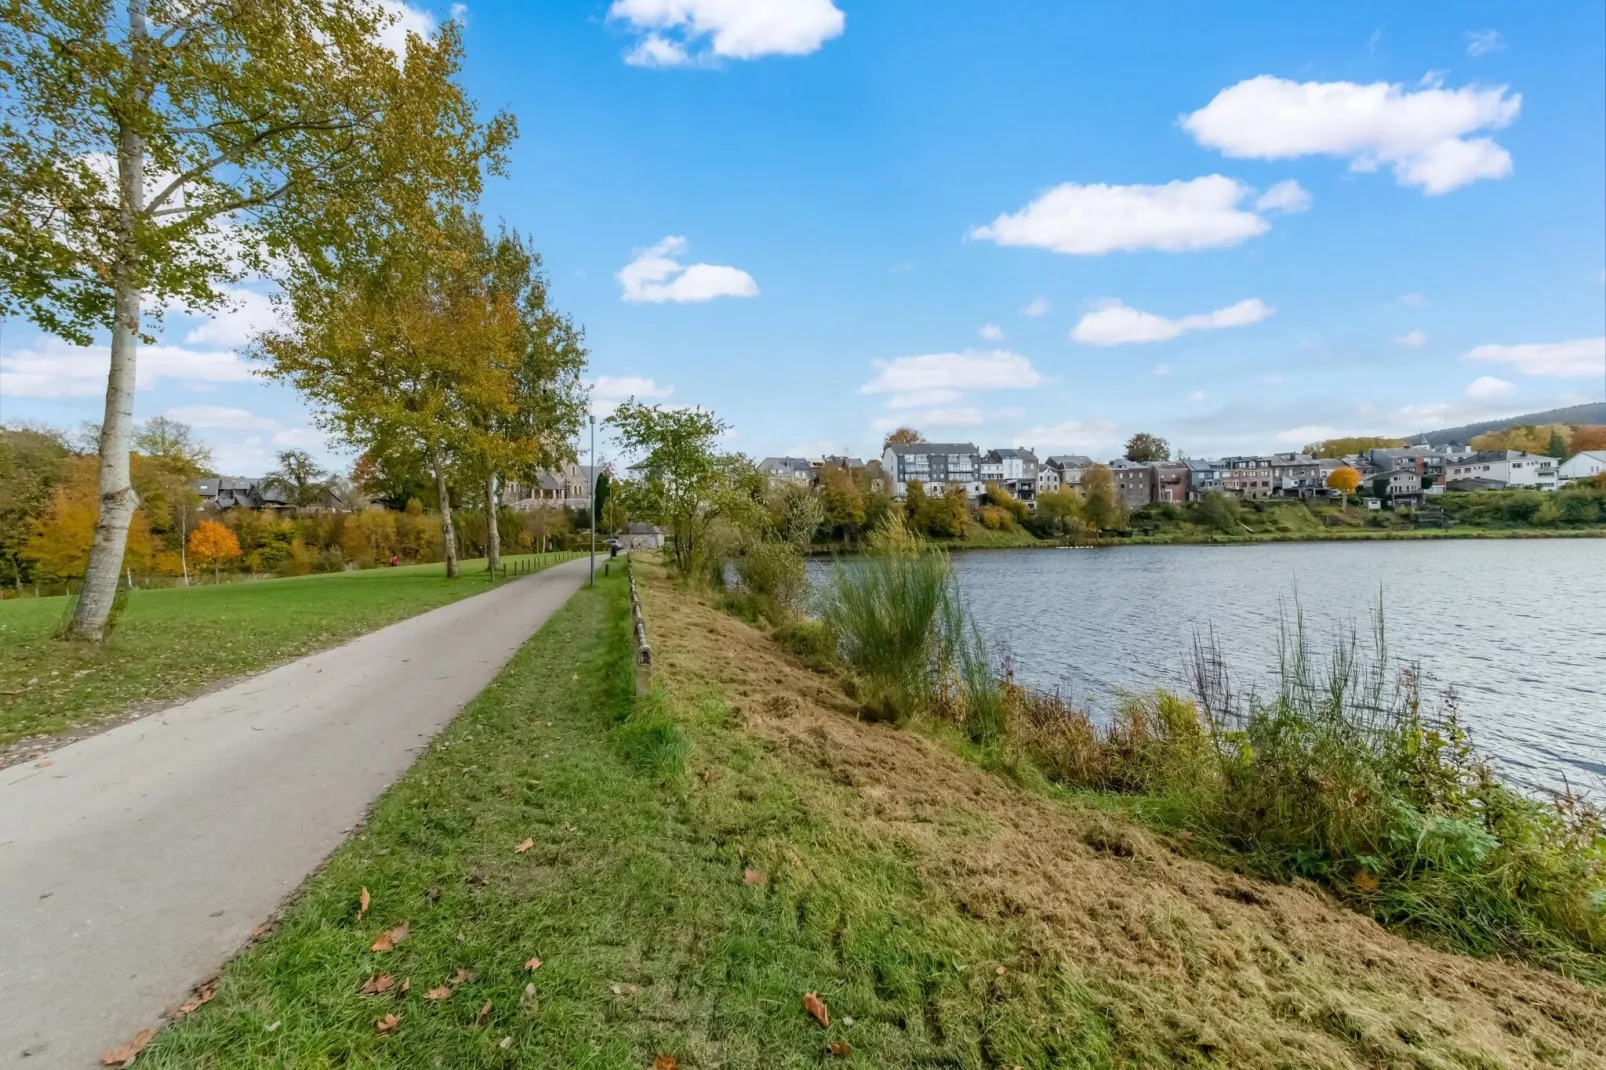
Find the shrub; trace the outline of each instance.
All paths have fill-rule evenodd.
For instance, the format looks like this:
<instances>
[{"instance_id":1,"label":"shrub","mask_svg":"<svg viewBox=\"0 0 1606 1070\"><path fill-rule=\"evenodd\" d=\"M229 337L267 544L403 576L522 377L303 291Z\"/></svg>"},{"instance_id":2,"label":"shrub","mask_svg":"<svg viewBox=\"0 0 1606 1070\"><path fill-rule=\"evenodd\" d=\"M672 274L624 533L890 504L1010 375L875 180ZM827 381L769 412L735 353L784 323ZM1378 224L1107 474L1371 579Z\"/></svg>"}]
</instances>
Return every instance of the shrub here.
<instances>
[{"instance_id":1,"label":"shrub","mask_svg":"<svg viewBox=\"0 0 1606 1070\"><path fill-rule=\"evenodd\" d=\"M744 552L734 560L737 577L745 590L755 599L763 616L776 622L795 615L809 587L802 553L791 543L764 540L749 541Z\"/></svg>"}]
</instances>

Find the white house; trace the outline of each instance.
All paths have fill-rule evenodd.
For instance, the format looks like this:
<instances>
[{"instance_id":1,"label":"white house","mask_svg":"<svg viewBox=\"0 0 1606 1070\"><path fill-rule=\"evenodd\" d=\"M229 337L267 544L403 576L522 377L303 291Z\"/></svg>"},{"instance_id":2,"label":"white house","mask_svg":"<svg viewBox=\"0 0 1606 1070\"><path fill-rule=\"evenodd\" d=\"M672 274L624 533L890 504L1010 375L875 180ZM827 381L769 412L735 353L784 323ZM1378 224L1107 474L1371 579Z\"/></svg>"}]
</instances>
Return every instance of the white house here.
<instances>
[{"instance_id":1,"label":"white house","mask_svg":"<svg viewBox=\"0 0 1606 1070\"><path fill-rule=\"evenodd\" d=\"M906 498L909 483L920 482L927 495L941 495L952 485L960 485L970 499L978 499L984 490L981 474L981 459L977 449L972 443L920 443L916 444L889 444L885 449L882 460L883 471L891 478L894 498Z\"/></svg>"},{"instance_id":2,"label":"white house","mask_svg":"<svg viewBox=\"0 0 1606 1070\"><path fill-rule=\"evenodd\" d=\"M804 486L810 486L815 476L816 464L805 458L789 457L765 457L757 466L758 470L766 476L771 485L789 482Z\"/></svg>"},{"instance_id":3,"label":"white house","mask_svg":"<svg viewBox=\"0 0 1606 1070\"><path fill-rule=\"evenodd\" d=\"M1029 503L1034 502L1038 483L1039 462L1031 450L1018 448L992 449L981 458L979 469L983 484L995 484L1010 492L1016 499Z\"/></svg>"},{"instance_id":4,"label":"white house","mask_svg":"<svg viewBox=\"0 0 1606 1070\"><path fill-rule=\"evenodd\" d=\"M1606 471L1606 451L1584 451L1561 463L1558 470L1559 477L1564 480L1592 478Z\"/></svg>"},{"instance_id":5,"label":"white house","mask_svg":"<svg viewBox=\"0 0 1606 1070\"><path fill-rule=\"evenodd\" d=\"M1039 495L1052 491L1079 488L1083 474L1095 463L1091 458L1080 455L1054 455L1049 457L1038 466L1037 490Z\"/></svg>"},{"instance_id":6,"label":"white house","mask_svg":"<svg viewBox=\"0 0 1606 1070\"><path fill-rule=\"evenodd\" d=\"M1548 491L1555 490L1559 484L1556 458L1511 450L1477 452L1466 457L1447 461L1445 465L1445 483L1466 479L1481 479L1501 483L1513 487L1528 487Z\"/></svg>"}]
</instances>

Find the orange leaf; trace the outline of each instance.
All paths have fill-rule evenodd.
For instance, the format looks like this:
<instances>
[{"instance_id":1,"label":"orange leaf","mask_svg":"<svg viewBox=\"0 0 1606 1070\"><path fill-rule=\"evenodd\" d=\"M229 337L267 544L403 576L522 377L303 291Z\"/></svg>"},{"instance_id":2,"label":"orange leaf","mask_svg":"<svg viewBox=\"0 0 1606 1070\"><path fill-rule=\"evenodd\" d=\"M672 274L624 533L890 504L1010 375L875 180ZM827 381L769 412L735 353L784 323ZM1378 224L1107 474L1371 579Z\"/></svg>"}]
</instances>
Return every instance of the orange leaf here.
<instances>
[{"instance_id":1,"label":"orange leaf","mask_svg":"<svg viewBox=\"0 0 1606 1070\"><path fill-rule=\"evenodd\" d=\"M748 886L760 886L764 884L765 880L765 874L761 871L751 868L744 868L743 883Z\"/></svg>"},{"instance_id":2,"label":"orange leaf","mask_svg":"<svg viewBox=\"0 0 1606 1070\"><path fill-rule=\"evenodd\" d=\"M823 1027L829 1027L829 1014L827 1005L819 998L815 992L810 992L805 994L802 1001L803 1008Z\"/></svg>"},{"instance_id":3,"label":"orange leaf","mask_svg":"<svg viewBox=\"0 0 1606 1070\"><path fill-rule=\"evenodd\" d=\"M542 964L542 960L538 957L532 957L524 964L524 968L528 971L532 972L539 969Z\"/></svg>"},{"instance_id":4,"label":"orange leaf","mask_svg":"<svg viewBox=\"0 0 1606 1070\"><path fill-rule=\"evenodd\" d=\"M424 999L432 1001L440 1001L449 998L453 992L453 988L443 985L429 990L424 995Z\"/></svg>"},{"instance_id":5,"label":"orange leaf","mask_svg":"<svg viewBox=\"0 0 1606 1070\"><path fill-rule=\"evenodd\" d=\"M183 1015L188 1015L215 997L215 989L209 982L197 989L191 999L178 1008L178 1014Z\"/></svg>"},{"instance_id":6,"label":"orange leaf","mask_svg":"<svg viewBox=\"0 0 1606 1070\"><path fill-rule=\"evenodd\" d=\"M360 906L355 920L360 921L369 908L371 902L371 898L368 889L362 886L359 900Z\"/></svg>"},{"instance_id":7,"label":"orange leaf","mask_svg":"<svg viewBox=\"0 0 1606 1070\"><path fill-rule=\"evenodd\" d=\"M399 925L380 934L371 946L370 950L376 952L387 952L406 939L410 932L410 922L404 922Z\"/></svg>"},{"instance_id":8,"label":"orange leaf","mask_svg":"<svg viewBox=\"0 0 1606 1070\"><path fill-rule=\"evenodd\" d=\"M827 1047L828 1054L839 1057L844 1057L852 1053L852 1047L845 1041L836 1041L831 1043Z\"/></svg>"},{"instance_id":9,"label":"orange leaf","mask_svg":"<svg viewBox=\"0 0 1606 1070\"><path fill-rule=\"evenodd\" d=\"M480 1009L476 1017L476 1026L484 1026L488 1021L492 1007L492 1002L488 999Z\"/></svg>"},{"instance_id":10,"label":"orange leaf","mask_svg":"<svg viewBox=\"0 0 1606 1070\"><path fill-rule=\"evenodd\" d=\"M39 769L45 768L53 765L53 761L48 759L39 761L34 764L34 768Z\"/></svg>"},{"instance_id":11,"label":"orange leaf","mask_svg":"<svg viewBox=\"0 0 1606 1070\"><path fill-rule=\"evenodd\" d=\"M521 854L533 847L533 839L528 838L514 848L515 853Z\"/></svg>"},{"instance_id":12,"label":"orange leaf","mask_svg":"<svg viewBox=\"0 0 1606 1070\"><path fill-rule=\"evenodd\" d=\"M399 1024L401 1016L391 1013L376 1021L376 1028L379 1032L384 1033L393 1032Z\"/></svg>"},{"instance_id":13,"label":"orange leaf","mask_svg":"<svg viewBox=\"0 0 1606 1070\"><path fill-rule=\"evenodd\" d=\"M1365 893L1374 893L1379 890L1381 882L1380 878L1363 870L1358 870L1354 877L1354 883L1359 890Z\"/></svg>"},{"instance_id":14,"label":"orange leaf","mask_svg":"<svg viewBox=\"0 0 1606 1070\"><path fill-rule=\"evenodd\" d=\"M652 1070L680 1070L680 1064L678 1060L674 1055L662 1054L655 1058L652 1064Z\"/></svg>"},{"instance_id":15,"label":"orange leaf","mask_svg":"<svg viewBox=\"0 0 1606 1070\"><path fill-rule=\"evenodd\" d=\"M138 1055L151 1041L153 1034L150 1029L142 1029L130 1041L101 1055L100 1060L103 1066L127 1067L133 1064Z\"/></svg>"},{"instance_id":16,"label":"orange leaf","mask_svg":"<svg viewBox=\"0 0 1606 1070\"><path fill-rule=\"evenodd\" d=\"M392 987L394 983L393 976L380 974L372 977L360 987L359 993L366 995L375 995L384 993Z\"/></svg>"},{"instance_id":17,"label":"orange leaf","mask_svg":"<svg viewBox=\"0 0 1606 1070\"><path fill-rule=\"evenodd\" d=\"M405 978L400 989L401 994L406 995L410 990L410 976Z\"/></svg>"},{"instance_id":18,"label":"orange leaf","mask_svg":"<svg viewBox=\"0 0 1606 1070\"><path fill-rule=\"evenodd\" d=\"M458 968L452 981L454 985L463 983L473 980L476 976L474 972L464 968Z\"/></svg>"}]
</instances>

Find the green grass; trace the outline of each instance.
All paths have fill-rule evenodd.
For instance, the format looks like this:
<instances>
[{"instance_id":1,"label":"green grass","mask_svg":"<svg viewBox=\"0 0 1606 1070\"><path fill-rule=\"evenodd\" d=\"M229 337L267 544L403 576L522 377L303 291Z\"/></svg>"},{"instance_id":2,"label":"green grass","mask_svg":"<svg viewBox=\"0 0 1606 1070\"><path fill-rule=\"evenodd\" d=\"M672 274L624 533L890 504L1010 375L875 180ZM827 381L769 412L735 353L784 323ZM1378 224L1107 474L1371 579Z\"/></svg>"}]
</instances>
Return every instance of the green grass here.
<instances>
[{"instance_id":1,"label":"green grass","mask_svg":"<svg viewBox=\"0 0 1606 1070\"><path fill-rule=\"evenodd\" d=\"M716 695L686 707L657 694L638 708L633 698L626 593L618 576L576 594L379 803L370 822L309 882L277 932L226 968L215 1000L158 1036L140 1066L188 1070L272 1066L646 1068L662 1054L689 1068L1115 1066L1110 1027L1074 966L1031 953L1028 933L1006 921L980 922L923 882L907 852L834 816L823 793L849 790L787 772ZM412 935L390 954L368 950L378 933L407 921ZM825 1031L804 1014L800 999L812 990L829 1004L832 1026ZM444 1002L421 998L461 970L473 975ZM381 972L397 979L386 996L359 995L364 981ZM401 1016L395 1032L381 1035L374 1022L390 1012ZM839 1040L852 1046L846 1057L827 1057L824 1046ZM360 922L354 916L365 886L373 907Z\"/></svg>"},{"instance_id":2,"label":"green grass","mask_svg":"<svg viewBox=\"0 0 1606 1070\"><path fill-rule=\"evenodd\" d=\"M117 625L103 645L63 641L56 637L70 609L67 597L0 600L0 748L22 738L63 731L116 717L137 703L178 699L347 640L409 616L491 589L482 559L464 562L460 580L447 581L441 563L149 591L131 590ZM570 559L574 554L547 554L505 559L529 567Z\"/></svg>"}]
</instances>

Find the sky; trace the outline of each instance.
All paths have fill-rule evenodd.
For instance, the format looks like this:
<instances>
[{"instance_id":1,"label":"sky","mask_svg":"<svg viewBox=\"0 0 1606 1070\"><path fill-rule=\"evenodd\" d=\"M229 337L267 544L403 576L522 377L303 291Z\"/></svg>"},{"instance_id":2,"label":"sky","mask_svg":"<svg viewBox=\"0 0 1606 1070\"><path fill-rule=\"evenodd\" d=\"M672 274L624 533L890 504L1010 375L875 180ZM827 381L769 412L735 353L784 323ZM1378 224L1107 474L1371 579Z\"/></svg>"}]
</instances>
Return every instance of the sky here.
<instances>
[{"instance_id":1,"label":"sky","mask_svg":"<svg viewBox=\"0 0 1606 1070\"><path fill-rule=\"evenodd\" d=\"M486 114L506 108L520 124L508 177L488 183L481 210L532 237L544 255L555 303L586 327L598 412L626 397L709 408L730 423L729 446L752 455L877 454L886 429L908 423L931 439L1112 457L1133 431L1157 433L1190 456L1283 450L1342 433L1400 434L1602 398L1606 385L1606 8L1597 2L1530 4L986 4L939 0L473 0L466 5L389 2L415 30L455 17L465 24L465 83ZM303 448L342 466L350 453L326 440L293 390L262 381L238 354L273 311L263 286L243 287L233 311L208 320L170 316L160 344L142 349L135 418L167 415L197 426L226 474L260 475L280 448ZM98 418L104 398L105 347L73 348L12 319L0 339L0 418L69 425Z\"/></svg>"}]
</instances>

